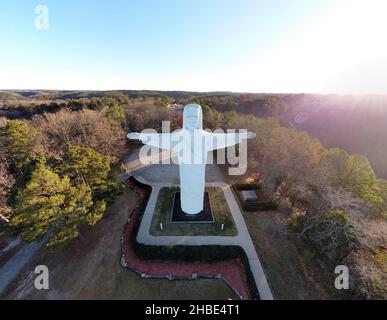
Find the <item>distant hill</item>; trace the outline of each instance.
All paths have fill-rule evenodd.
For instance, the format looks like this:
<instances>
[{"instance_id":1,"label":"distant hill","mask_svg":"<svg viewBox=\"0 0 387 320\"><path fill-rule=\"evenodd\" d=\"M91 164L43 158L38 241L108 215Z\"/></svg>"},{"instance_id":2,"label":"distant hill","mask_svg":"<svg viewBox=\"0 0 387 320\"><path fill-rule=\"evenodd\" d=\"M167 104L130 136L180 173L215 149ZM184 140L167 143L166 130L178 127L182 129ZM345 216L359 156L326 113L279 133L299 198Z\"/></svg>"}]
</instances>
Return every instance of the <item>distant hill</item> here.
<instances>
[{"instance_id":1,"label":"distant hill","mask_svg":"<svg viewBox=\"0 0 387 320\"><path fill-rule=\"evenodd\" d=\"M103 91L68 91L46 90L0 90L0 100L11 99L48 99L57 100L76 99L98 97L102 97L118 95L124 95L130 98L155 97L166 96L175 99L181 99L186 100L205 95L234 95L230 92L213 92L209 93L181 91L168 91L146 90L125 90Z\"/></svg>"}]
</instances>

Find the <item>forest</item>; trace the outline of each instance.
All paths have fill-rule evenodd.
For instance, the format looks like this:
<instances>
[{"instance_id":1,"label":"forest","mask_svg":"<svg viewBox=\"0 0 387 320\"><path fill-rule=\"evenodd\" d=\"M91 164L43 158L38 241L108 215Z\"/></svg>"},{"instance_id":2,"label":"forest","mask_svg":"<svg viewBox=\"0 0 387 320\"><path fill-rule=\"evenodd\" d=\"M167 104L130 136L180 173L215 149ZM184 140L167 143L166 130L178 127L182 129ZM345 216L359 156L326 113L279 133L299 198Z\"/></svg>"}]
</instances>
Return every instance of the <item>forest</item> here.
<instances>
[{"instance_id":1,"label":"forest","mask_svg":"<svg viewBox=\"0 0 387 320\"><path fill-rule=\"evenodd\" d=\"M387 298L384 274L386 262L385 236L387 212L387 150L383 145L387 132L387 111L381 107L387 103L385 97L351 97L304 95L285 95L183 92L135 91L95 92L27 91L2 91L0 95L0 206L1 233L17 235L27 242L48 236L47 246L53 250L81 236L83 228L96 224L103 216L105 210L123 189L115 180L113 172L133 147L133 142L126 141L126 133L147 128L161 129L161 120L171 120L173 130L180 127L180 118L175 107L190 102L200 103L203 109L205 128L245 128L257 133L256 139L248 142L248 171L244 177L238 177L235 182L250 177L260 185L264 193L279 205L281 211L286 213L286 231L288 236L300 239L330 265L347 264L356 272L355 283L351 283L351 298Z\"/></svg>"}]
</instances>

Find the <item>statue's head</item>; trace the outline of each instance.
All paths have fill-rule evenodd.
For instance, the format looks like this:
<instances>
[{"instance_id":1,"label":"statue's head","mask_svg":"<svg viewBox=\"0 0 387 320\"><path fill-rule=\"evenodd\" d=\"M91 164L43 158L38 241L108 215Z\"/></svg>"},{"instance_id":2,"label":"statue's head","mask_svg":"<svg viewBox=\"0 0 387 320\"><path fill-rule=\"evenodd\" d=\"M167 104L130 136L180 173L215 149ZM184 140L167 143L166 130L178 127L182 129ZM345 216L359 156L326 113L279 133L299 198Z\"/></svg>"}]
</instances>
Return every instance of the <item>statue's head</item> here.
<instances>
[{"instance_id":1,"label":"statue's head","mask_svg":"<svg viewBox=\"0 0 387 320\"><path fill-rule=\"evenodd\" d=\"M196 104L189 104L184 107L183 116L183 128L188 130L201 129L203 128L203 124L202 109L200 105Z\"/></svg>"}]
</instances>

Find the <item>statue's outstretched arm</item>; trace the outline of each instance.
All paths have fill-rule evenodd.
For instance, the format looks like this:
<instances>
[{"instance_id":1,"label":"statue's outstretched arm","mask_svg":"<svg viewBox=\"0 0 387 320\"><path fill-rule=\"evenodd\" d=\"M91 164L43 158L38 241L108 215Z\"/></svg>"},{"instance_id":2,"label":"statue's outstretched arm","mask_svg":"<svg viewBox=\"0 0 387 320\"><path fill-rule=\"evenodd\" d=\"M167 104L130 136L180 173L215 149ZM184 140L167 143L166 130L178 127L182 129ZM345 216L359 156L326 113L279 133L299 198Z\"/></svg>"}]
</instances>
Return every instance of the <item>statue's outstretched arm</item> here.
<instances>
[{"instance_id":1,"label":"statue's outstretched arm","mask_svg":"<svg viewBox=\"0 0 387 320\"><path fill-rule=\"evenodd\" d=\"M210 136L209 143L207 147L208 151L209 151L226 148L242 142L243 139L252 139L256 137L256 135L254 132L250 132L246 131L248 132L232 133L216 133L210 134Z\"/></svg>"},{"instance_id":2,"label":"statue's outstretched arm","mask_svg":"<svg viewBox=\"0 0 387 320\"><path fill-rule=\"evenodd\" d=\"M172 150L173 145L171 142L171 134L165 133L142 133L132 132L127 135L128 139L133 140L139 140L143 143L160 149L167 150Z\"/></svg>"}]
</instances>

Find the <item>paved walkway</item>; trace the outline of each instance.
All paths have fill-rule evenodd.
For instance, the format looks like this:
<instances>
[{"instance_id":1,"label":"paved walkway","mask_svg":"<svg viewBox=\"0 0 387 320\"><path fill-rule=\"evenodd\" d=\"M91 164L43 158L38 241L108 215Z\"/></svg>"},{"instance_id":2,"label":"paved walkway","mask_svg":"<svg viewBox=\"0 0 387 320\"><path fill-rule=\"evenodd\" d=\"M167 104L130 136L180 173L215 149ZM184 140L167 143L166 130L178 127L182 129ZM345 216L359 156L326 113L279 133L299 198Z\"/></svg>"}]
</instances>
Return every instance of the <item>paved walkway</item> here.
<instances>
[{"instance_id":1,"label":"paved walkway","mask_svg":"<svg viewBox=\"0 0 387 320\"><path fill-rule=\"evenodd\" d=\"M132 174L141 182L152 186L152 192L141 223L137 237L137 241L144 244L153 245L176 245L180 244L189 245L235 245L243 248L248 258L250 264L250 268L255 280L260 296L262 300L272 300L273 297L261 264L246 225L242 214L229 185L224 182L224 178L217 165L208 164L206 167L206 181L211 181L205 186L222 188L227 202L238 230L238 236L154 236L150 235L149 231L160 189L164 187L179 186L178 166L176 164L162 165L143 165L139 159L139 149L128 157L125 164L127 172L118 177L118 180L125 181ZM158 156L156 151L154 157L165 160L169 156L160 151Z\"/></svg>"},{"instance_id":2,"label":"paved walkway","mask_svg":"<svg viewBox=\"0 0 387 320\"><path fill-rule=\"evenodd\" d=\"M143 157L144 162L139 160L140 154L140 149L136 149L123 161L122 166L129 173L135 172L137 176L140 175L148 181L158 183L164 183L166 182L176 184L180 184L179 167L176 163L177 161L174 157L169 160L169 154L159 150L154 151L152 158L146 157ZM224 175L218 165L209 163L206 166L206 182L226 182ZM123 181L129 176L125 173L118 178ZM159 165L163 161L159 159L168 160L172 163ZM143 164L148 162L151 158L153 163L149 164Z\"/></svg>"},{"instance_id":3,"label":"paved walkway","mask_svg":"<svg viewBox=\"0 0 387 320\"><path fill-rule=\"evenodd\" d=\"M46 243L47 239L45 236L42 240L27 244L26 244L3 265L0 269L0 297L15 278L16 278L24 266L31 260L34 254Z\"/></svg>"},{"instance_id":4,"label":"paved walkway","mask_svg":"<svg viewBox=\"0 0 387 320\"><path fill-rule=\"evenodd\" d=\"M160 183L150 182L140 175L134 174L135 177L141 182L152 186L152 190L137 236L137 242L148 245L177 245L181 244L186 245L233 245L242 247L246 253L249 261L251 271L254 277L260 296L262 300L273 300L272 294L265 275L249 233L241 212L229 185L223 182L206 183L206 187L215 187L222 188L227 202L238 230L238 236L154 236L150 235L149 231L153 215L156 205L160 189L164 187L169 187L174 184L168 183Z\"/></svg>"},{"instance_id":5,"label":"paved walkway","mask_svg":"<svg viewBox=\"0 0 387 320\"><path fill-rule=\"evenodd\" d=\"M175 261L153 260L146 260L139 258L135 252L132 236L134 227L141 215L143 205L147 205L148 192L137 185L132 179L128 179L125 183L131 189L139 195L139 202L132 212L129 219L122 237L122 241L123 255L120 263L126 268L137 273L143 278L165 278L170 280L175 279L185 279L193 280L201 278L219 279L224 281L235 293L241 299L253 299L247 281L245 269L240 259L232 259L223 261L211 262L189 262Z\"/></svg>"},{"instance_id":6,"label":"paved walkway","mask_svg":"<svg viewBox=\"0 0 387 320\"><path fill-rule=\"evenodd\" d=\"M153 147L149 147L150 153L148 156L141 156L140 154L141 146L135 150L123 161L122 165L125 170L130 172L133 171L138 170L148 165L156 164L166 160L172 161L171 157L175 157L175 153L168 151L163 151L157 148ZM145 166L144 163L149 163Z\"/></svg>"}]
</instances>

